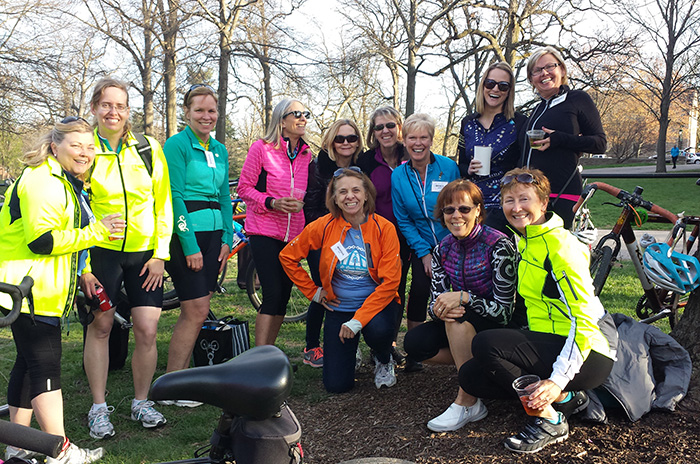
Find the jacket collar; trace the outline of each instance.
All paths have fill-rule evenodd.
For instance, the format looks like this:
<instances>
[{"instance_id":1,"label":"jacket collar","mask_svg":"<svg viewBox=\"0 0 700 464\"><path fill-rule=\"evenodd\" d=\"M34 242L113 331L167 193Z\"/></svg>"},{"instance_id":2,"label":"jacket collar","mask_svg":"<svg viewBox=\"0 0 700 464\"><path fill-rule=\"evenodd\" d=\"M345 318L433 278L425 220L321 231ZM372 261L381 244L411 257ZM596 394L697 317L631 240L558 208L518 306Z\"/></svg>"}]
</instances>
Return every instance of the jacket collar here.
<instances>
[{"instance_id":1,"label":"jacket collar","mask_svg":"<svg viewBox=\"0 0 700 464\"><path fill-rule=\"evenodd\" d=\"M535 238L546 234L552 231L557 228L563 228L563 220L556 214L550 211L545 213L546 220L543 224L535 225L530 225L526 226L524 238L527 239Z\"/></svg>"}]
</instances>

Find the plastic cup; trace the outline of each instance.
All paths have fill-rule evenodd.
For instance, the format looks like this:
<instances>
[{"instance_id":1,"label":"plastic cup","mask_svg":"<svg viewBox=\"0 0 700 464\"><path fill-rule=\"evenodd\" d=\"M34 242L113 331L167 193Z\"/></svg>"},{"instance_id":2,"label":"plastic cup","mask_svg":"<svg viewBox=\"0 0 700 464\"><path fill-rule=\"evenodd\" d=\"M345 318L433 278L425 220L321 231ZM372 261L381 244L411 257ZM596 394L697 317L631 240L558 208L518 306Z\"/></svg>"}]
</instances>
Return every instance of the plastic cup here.
<instances>
[{"instance_id":1,"label":"plastic cup","mask_svg":"<svg viewBox=\"0 0 700 464\"><path fill-rule=\"evenodd\" d=\"M474 146L474 159L481 162L482 166L479 170L475 171L476 174L482 176L488 176L490 173L490 165L491 161L492 147L488 146Z\"/></svg>"},{"instance_id":2,"label":"plastic cup","mask_svg":"<svg viewBox=\"0 0 700 464\"><path fill-rule=\"evenodd\" d=\"M297 188L293 188L292 195L293 198L298 201L303 202L306 194L306 190L301 189Z\"/></svg>"},{"instance_id":3,"label":"plastic cup","mask_svg":"<svg viewBox=\"0 0 700 464\"><path fill-rule=\"evenodd\" d=\"M512 382L512 387L516 392L527 414L531 416L536 416L540 415L541 411L535 410L528 407L529 397L532 392L536 388L538 383L540 380L539 376L530 374L519 377Z\"/></svg>"},{"instance_id":4,"label":"plastic cup","mask_svg":"<svg viewBox=\"0 0 700 464\"><path fill-rule=\"evenodd\" d=\"M533 144L534 141L541 140L545 137L545 133L544 130L530 130L526 132L529 139L531 148L539 148L539 146Z\"/></svg>"}]
</instances>

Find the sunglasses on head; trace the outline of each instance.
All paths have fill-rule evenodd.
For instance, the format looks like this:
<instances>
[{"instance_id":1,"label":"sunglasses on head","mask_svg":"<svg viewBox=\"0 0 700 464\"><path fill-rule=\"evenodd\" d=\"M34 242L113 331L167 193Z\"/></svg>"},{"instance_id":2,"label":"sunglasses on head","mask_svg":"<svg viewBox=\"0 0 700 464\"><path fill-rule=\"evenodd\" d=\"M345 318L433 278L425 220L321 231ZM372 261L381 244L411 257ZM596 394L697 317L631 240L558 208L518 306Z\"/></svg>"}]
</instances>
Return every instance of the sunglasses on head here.
<instances>
[{"instance_id":1,"label":"sunglasses on head","mask_svg":"<svg viewBox=\"0 0 700 464\"><path fill-rule=\"evenodd\" d=\"M310 111L301 111L297 110L295 111L291 111L283 115L282 118L283 119L290 115L293 115L296 119L300 119L302 116L306 119L310 119L311 115Z\"/></svg>"},{"instance_id":2,"label":"sunglasses on head","mask_svg":"<svg viewBox=\"0 0 700 464\"><path fill-rule=\"evenodd\" d=\"M359 137L354 134L353 134L345 136L341 135L336 135L333 140L334 142L338 144L342 144L346 141L349 143L353 143L358 141Z\"/></svg>"},{"instance_id":3,"label":"sunglasses on head","mask_svg":"<svg viewBox=\"0 0 700 464\"><path fill-rule=\"evenodd\" d=\"M344 168L340 168L335 171L333 175L334 179L346 173L346 171L352 171L357 173L361 173L362 172L360 168L356 166L349 166L351 167Z\"/></svg>"},{"instance_id":4,"label":"sunglasses on head","mask_svg":"<svg viewBox=\"0 0 700 464\"><path fill-rule=\"evenodd\" d=\"M68 116L59 122L63 123L61 124L69 124L74 122L81 121L89 125L88 121L81 117L77 116Z\"/></svg>"},{"instance_id":5,"label":"sunglasses on head","mask_svg":"<svg viewBox=\"0 0 700 464\"><path fill-rule=\"evenodd\" d=\"M517 175L505 175L501 181L501 185L506 185L510 183L514 180L520 183L531 184L529 183L538 184L537 180L536 180L532 174L528 173L522 173Z\"/></svg>"},{"instance_id":6,"label":"sunglasses on head","mask_svg":"<svg viewBox=\"0 0 700 464\"><path fill-rule=\"evenodd\" d=\"M484 83L485 88L490 90L497 86L499 90L504 92L509 90L511 88L511 84L509 82L503 81L498 82L492 79L486 79Z\"/></svg>"},{"instance_id":7,"label":"sunglasses on head","mask_svg":"<svg viewBox=\"0 0 700 464\"><path fill-rule=\"evenodd\" d=\"M455 211L459 211L459 213L464 214L468 214L475 208L468 206L464 205L460 205L460 206L455 208L455 207L450 206L442 208L442 213L445 215L451 215L455 213Z\"/></svg>"},{"instance_id":8,"label":"sunglasses on head","mask_svg":"<svg viewBox=\"0 0 700 464\"><path fill-rule=\"evenodd\" d=\"M383 124L379 124L374 126L373 130L376 131L382 131L385 127L388 129L392 129L396 127L397 127L397 123L393 122L388 122L390 123Z\"/></svg>"},{"instance_id":9,"label":"sunglasses on head","mask_svg":"<svg viewBox=\"0 0 700 464\"><path fill-rule=\"evenodd\" d=\"M184 99L184 103L187 104L189 97L191 92L196 89L202 87L204 87L215 93L214 89L210 86L206 84L198 83L200 84L193 84L188 90L185 94Z\"/></svg>"}]
</instances>

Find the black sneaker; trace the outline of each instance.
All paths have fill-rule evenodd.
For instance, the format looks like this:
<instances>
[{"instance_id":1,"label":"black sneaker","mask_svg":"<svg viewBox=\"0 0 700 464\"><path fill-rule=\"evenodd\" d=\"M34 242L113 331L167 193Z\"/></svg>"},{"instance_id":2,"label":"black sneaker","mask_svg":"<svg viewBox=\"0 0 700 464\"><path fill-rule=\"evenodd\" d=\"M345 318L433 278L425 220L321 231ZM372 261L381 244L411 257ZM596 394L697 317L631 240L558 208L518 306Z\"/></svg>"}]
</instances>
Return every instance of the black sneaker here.
<instances>
[{"instance_id":1,"label":"black sneaker","mask_svg":"<svg viewBox=\"0 0 700 464\"><path fill-rule=\"evenodd\" d=\"M406 359L404 367L404 372L407 373L418 372L424 370L424 366L421 361L417 361L407 356Z\"/></svg>"},{"instance_id":2,"label":"black sneaker","mask_svg":"<svg viewBox=\"0 0 700 464\"><path fill-rule=\"evenodd\" d=\"M565 417L559 413L561 422L555 425L543 418L529 416L527 426L518 434L510 437L504 441L505 447L512 451L520 453L536 453L550 443L558 443L567 439L569 430L568 423Z\"/></svg>"},{"instance_id":3,"label":"black sneaker","mask_svg":"<svg viewBox=\"0 0 700 464\"><path fill-rule=\"evenodd\" d=\"M391 356L398 367L403 367L406 361L406 357L398 350L396 346L392 346L391 351Z\"/></svg>"},{"instance_id":4,"label":"black sneaker","mask_svg":"<svg viewBox=\"0 0 700 464\"><path fill-rule=\"evenodd\" d=\"M574 391L572 398L568 401L559 403L555 402L551 404L555 410L562 412L567 419L571 416L585 410L590 401L588 395L583 391Z\"/></svg>"}]
</instances>

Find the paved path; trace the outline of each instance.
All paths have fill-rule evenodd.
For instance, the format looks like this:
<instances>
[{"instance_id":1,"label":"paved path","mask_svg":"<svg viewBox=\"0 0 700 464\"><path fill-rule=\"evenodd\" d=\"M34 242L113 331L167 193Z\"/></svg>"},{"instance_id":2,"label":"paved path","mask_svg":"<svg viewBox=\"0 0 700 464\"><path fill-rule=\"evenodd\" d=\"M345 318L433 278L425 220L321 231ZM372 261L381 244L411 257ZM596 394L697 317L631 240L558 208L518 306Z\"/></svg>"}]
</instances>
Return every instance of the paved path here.
<instances>
[{"instance_id":1,"label":"paved path","mask_svg":"<svg viewBox=\"0 0 700 464\"><path fill-rule=\"evenodd\" d=\"M613 174L617 173L632 174L650 174L655 173L656 167L655 165L646 165L642 166L631 166L609 167L604 168L584 167L584 174L587 176L593 176L596 174ZM700 178L700 164L694 164L686 165L678 164L676 169L672 169L671 165L666 166L667 170L666 173L669 174L680 172L698 171L699 176Z\"/></svg>"}]
</instances>

